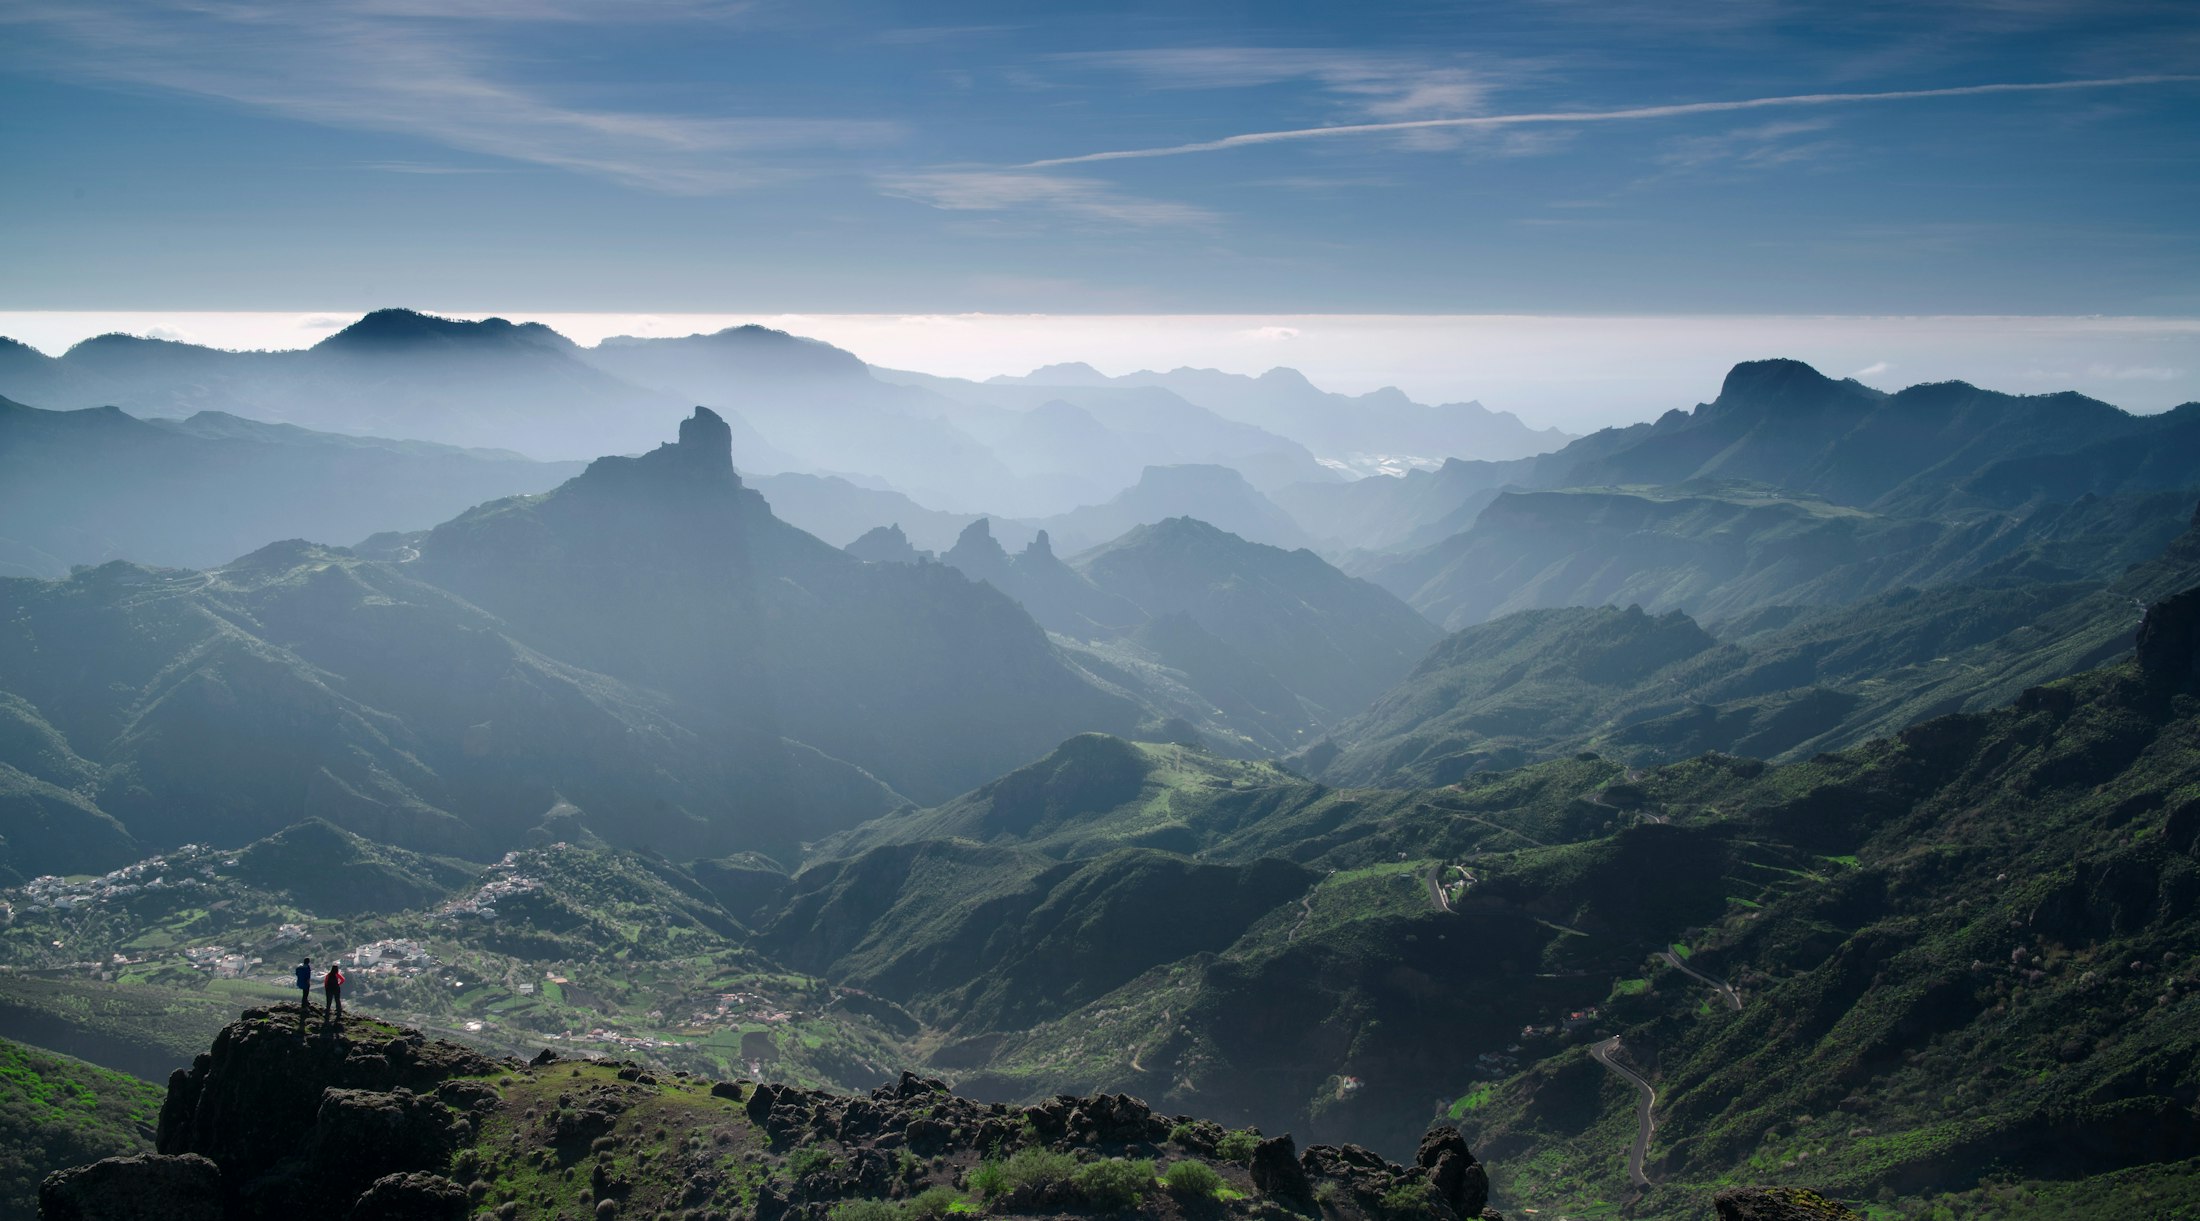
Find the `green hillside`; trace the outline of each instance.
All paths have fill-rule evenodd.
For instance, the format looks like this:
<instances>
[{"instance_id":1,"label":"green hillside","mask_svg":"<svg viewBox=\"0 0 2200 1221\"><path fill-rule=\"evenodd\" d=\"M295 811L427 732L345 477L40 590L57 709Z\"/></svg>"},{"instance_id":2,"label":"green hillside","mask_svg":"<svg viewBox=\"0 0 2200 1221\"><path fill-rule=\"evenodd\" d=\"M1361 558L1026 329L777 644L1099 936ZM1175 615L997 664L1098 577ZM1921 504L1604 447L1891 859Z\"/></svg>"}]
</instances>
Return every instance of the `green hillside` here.
<instances>
[{"instance_id":1,"label":"green hillside","mask_svg":"<svg viewBox=\"0 0 2200 1221\"><path fill-rule=\"evenodd\" d=\"M149 1151L164 1091L151 1085L60 1055L0 1038L0 1219L26 1221L37 1216L37 1185L50 1172L101 1158Z\"/></svg>"},{"instance_id":2,"label":"green hillside","mask_svg":"<svg viewBox=\"0 0 2200 1221\"><path fill-rule=\"evenodd\" d=\"M1406 681L1293 761L1316 776L1343 784L1444 784L1473 771L1588 748L1640 765L1712 750L1785 760L1846 747L1949 711L1995 708L2032 686L2100 665L2125 651L2142 606L2200 582L2200 529L2189 526L2157 554L2107 577L2084 577L2036 550L2026 562L1973 582L1904 589L1838 607L1771 607L1703 629L1680 613L1582 607L1522 612L1454 633L1436 646Z\"/></svg>"}]
</instances>

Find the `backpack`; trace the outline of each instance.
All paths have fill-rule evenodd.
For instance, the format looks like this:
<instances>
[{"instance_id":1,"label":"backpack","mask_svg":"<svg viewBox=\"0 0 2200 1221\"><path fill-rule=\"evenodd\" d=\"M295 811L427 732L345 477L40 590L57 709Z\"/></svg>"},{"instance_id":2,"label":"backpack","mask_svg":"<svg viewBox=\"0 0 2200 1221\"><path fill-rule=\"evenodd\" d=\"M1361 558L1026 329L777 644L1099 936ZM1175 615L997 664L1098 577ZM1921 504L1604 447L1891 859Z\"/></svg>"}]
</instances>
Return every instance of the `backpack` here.
<instances>
[{"instance_id":1,"label":"backpack","mask_svg":"<svg viewBox=\"0 0 2200 1221\"><path fill-rule=\"evenodd\" d=\"M339 970L331 969L324 978L324 990L332 992L339 990L345 982L345 978Z\"/></svg>"},{"instance_id":2,"label":"backpack","mask_svg":"<svg viewBox=\"0 0 2200 1221\"><path fill-rule=\"evenodd\" d=\"M301 964L294 972L295 986L303 990L309 987L311 982L311 973L310 968Z\"/></svg>"}]
</instances>

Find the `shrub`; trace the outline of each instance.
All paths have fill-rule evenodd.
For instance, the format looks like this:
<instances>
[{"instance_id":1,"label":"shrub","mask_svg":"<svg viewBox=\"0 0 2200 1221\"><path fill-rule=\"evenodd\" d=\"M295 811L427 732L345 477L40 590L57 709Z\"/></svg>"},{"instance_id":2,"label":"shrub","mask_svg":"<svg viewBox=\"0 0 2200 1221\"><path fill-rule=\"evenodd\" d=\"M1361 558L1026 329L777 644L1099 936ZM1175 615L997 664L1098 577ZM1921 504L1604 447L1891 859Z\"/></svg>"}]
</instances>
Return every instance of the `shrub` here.
<instances>
[{"instance_id":1,"label":"shrub","mask_svg":"<svg viewBox=\"0 0 2200 1221\"><path fill-rule=\"evenodd\" d=\"M878 1200L850 1200L834 1205L827 1215L830 1221L899 1221L899 1211L891 1204Z\"/></svg>"},{"instance_id":2,"label":"shrub","mask_svg":"<svg viewBox=\"0 0 2200 1221\"><path fill-rule=\"evenodd\" d=\"M790 1176L798 1180L810 1174L830 1169L834 1163L833 1157L823 1149L812 1146L795 1149L785 1158L785 1167Z\"/></svg>"},{"instance_id":3,"label":"shrub","mask_svg":"<svg viewBox=\"0 0 2200 1221\"><path fill-rule=\"evenodd\" d=\"M972 1173L969 1180L973 1189L988 1198L1006 1194L1022 1187L1042 1188L1069 1180L1079 1167L1071 1155L1035 1147L1019 1150L1004 1162L986 1162Z\"/></svg>"},{"instance_id":4,"label":"shrub","mask_svg":"<svg viewBox=\"0 0 2200 1221\"><path fill-rule=\"evenodd\" d=\"M1071 1177L1071 1185L1089 1201L1100 1208L1111 1210L1136 1207L1155 1182L1155 1166L1151 1159L1126 1159L1118 1157L1089 1163L1076 1168Z\"/></svg>"},{"instance_id":5,"label":"shrub","mask_svg":"<svg viewBox=\"0 0 2200 1221\"><path fill-rule=\"evenodd\" d=\"M948 1215L960 1198L955 1191L943 1185L935 1185L909 1200L902 1206L902 1215L907 1218L920 1218L924 1221L935 1221Z\"/></svg>"},{"instance_id":6,"label":"shrub","mask_svg":"<svg viewBox=\"0 0 2200 1221\"><path fill-rule=\"evenodd\" d=\"M1004 1163L997 1161L986 1161L971 1171L967 1179L967 1184L970 1190L987 1199L1006 1193L1008 1189Z\"/></svg>"},{"instance_id":7,"label":"shrub","mask_svg":"<svg viewBox=\"0 0 2200 1221\"><path fill-rule=\"evenodd\" d=\"M1213 1198L1222 1188L1225 1182L1220 1174L1202 1161L1179 1161L1169 1166L1162 1179L1165 1186L1174 1195L1191 1199Z\"/></svg>"},{"instance_id":8,"label":"shrub","mask_svg":"<svg viewBox=\"0 0 2200 1221\"><path fill-rule=\"evenodd\" d=\"M1414 1179L1395 1185L1380 1198L1380 1210L1383 1215L1405 1221L1433 1216L1437 1201L1433 1186L1425 1179Z\"/></svg>"},{"instance_id":9,"label":"shrub","mask_svg":"<svg viewBox=\"0 0 2200 1221\"><path fill-rule=\"evenodd\" d=\"M1261 1138L1257 1131L1248 1129L1230 1131L1217 1144L1217 1156L1225 1160L1242 1163L1249 1163Z\"/></svg>"}]
</instances>

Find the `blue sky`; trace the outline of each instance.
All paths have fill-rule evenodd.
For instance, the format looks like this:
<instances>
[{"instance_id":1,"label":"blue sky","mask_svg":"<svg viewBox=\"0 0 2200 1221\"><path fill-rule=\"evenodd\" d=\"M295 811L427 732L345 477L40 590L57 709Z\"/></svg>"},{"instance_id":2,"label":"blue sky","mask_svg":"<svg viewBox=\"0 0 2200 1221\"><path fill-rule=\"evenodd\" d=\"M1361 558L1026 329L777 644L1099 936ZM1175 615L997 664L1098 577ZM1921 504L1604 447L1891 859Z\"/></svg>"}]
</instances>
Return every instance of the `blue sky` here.
<instances>
[{"instance_id":1,"label":"blue sky","mask_svg":"<svg viewBox=\"0 0 2200 1221\"><path fill-rule=\"evenodd\" d=\"M0 310L331 309L406 303L476 311L1229 312L2200 315L2200 4L2146 0L1975 0L1954 4L1746 0L1661 4L1558 0L1481 4L1060 4L518 0L145 0L10 0L0 7L0 144L11 172L0 202Z\"/></svg>"}]
</instances>

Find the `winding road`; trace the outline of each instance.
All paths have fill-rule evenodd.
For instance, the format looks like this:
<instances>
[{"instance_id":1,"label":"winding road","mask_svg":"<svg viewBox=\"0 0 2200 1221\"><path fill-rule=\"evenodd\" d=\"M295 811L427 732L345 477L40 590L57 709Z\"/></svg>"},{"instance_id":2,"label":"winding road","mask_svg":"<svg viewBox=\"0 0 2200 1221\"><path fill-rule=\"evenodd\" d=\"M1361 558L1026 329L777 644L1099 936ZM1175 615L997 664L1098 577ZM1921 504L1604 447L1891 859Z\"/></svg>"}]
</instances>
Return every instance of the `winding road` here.
<instances>
[{"instance_id":1,"label":"winding road","mask_svg":"<svg viewBox=\"0 0 2200 1221\"><path fill-rule=\"evenodd\" d=\"M1628 1157L1628 1175L1637 1192L1627 1203L1632 1205L1650 1184L1643 1168L1649 1142L1655 1130L1653 1111L1656 1096L1654 1089L1647 1080L1614 1060L1611 1055L1620 1049L1621 1041L1618 1035L1592 1046L1589 1054L1608 1070L1625 1078L1638 1089L1638 1131Z\"/></svg>"},{"instance_id":2,"label":"winding road","mask_svg":"<svg viewBox=\"0 0 2200 1221\"><path fill-rule=\"evenodd\" d=\"M1669 946L1666 950L1659 951L1657 956L1683 973L1717 991L1733 1011L1739 1012L1744 1006L1737 990L1729 983L1706 976L1689 966L1684 958L1680 956L1676 947Z\"/></svg>"}]
</instances>

